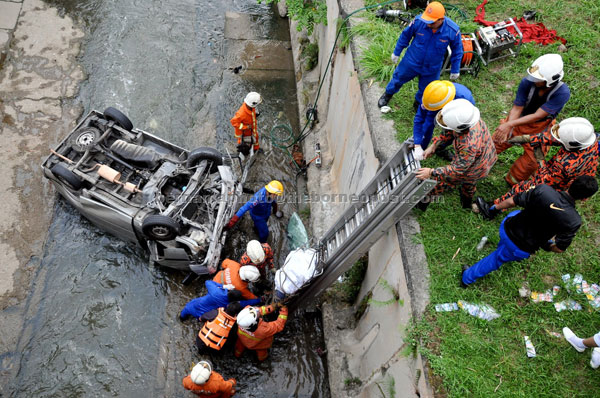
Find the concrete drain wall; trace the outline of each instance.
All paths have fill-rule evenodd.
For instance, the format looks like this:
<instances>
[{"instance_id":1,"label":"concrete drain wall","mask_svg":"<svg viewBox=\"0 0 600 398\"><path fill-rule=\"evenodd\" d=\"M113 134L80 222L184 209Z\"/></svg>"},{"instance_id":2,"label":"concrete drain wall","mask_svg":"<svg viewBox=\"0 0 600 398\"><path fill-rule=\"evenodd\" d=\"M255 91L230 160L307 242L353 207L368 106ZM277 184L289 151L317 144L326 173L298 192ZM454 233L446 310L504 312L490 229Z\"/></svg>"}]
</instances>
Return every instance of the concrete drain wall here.
<instances>
[{"instance_id":1,"label":"concrete drain wall","mask_svg":"<svg viewBox=\"0 0 600 398\"><path fill-rule=\"evenodd\" d=\"M376 306L369 304L363 315L356 321L354 307L349 308L336 303L328 303L322 306L328 353L328 365L332 397L370 397L393 396L388 392L393 390L396 397L424 397L433 396L424 370L421 356L412 352L405 342L406 328L412 318L421 316L428 302L428 271L422 246L413 244L413 235L419 233L419 226L413 216L409 215L390 230L370 249L368 268L357 303L370 293L375 301L386 302L394 297L387 285L398 293L399 299L389 304ZM312 133L304 142L305 157L311 159L317 142L322 147L323 168L309 167L308 182L313 237L320 237L349 203L340 194L358 194L375 174L379 166L401 146L396 140L392 122L382 119L376 104L384 88L361 82L358 61L360 50L368 44L357 37L345 51L335 50L330 68L326 71L327 63L335 40L337 23L343 9L345 15L364 6L361 1L327 0L328 14L328 26L315 28L314 38L319 45L319 64L312 72L304 70L299 43L306 40L302 33L298 33L294 21L290 25L298 89L300 116L304 115L308 104L313 99L320 80L323 84L318 104L319 120ZM350 25L358 23L359 19L352 17Z\"/></svg>"}]
</instances>

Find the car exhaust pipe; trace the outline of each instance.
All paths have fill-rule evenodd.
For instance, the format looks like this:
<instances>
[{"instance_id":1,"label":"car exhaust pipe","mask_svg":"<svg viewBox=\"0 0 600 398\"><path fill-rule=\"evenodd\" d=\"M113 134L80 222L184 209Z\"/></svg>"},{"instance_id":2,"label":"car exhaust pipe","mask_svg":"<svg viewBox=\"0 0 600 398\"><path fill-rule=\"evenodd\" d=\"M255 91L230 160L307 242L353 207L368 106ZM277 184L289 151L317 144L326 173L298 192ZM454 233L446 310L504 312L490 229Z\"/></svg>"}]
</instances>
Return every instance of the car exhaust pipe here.
<instances>
[{"instance_id":1,"label":"car exhaust pipe","mask_svg":"<svg viewBox=\"0 0 600 398\"><path fill-rule=\"evenodd\" d=\"M113 183L120 183L120 181L121 173L116 170L111 168L111 167L105 165L101 165L97 171L98 174L103 178Z\"/></svg>"}]
</instances>

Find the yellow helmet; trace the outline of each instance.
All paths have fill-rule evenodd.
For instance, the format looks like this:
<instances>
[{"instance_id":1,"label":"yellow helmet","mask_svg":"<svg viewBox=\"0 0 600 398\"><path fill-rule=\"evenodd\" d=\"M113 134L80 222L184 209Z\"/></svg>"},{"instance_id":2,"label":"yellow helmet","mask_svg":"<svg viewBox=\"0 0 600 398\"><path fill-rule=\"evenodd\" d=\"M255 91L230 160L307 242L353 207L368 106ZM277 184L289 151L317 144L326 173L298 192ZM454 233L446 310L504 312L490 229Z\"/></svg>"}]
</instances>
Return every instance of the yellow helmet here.
<instances>
[{"instance_id":1,"label":"yellow helmet","mask_svg":"<svg viewBox=\"0 0 600 398\"><path fill-rule=\"evenodd\" d=\"M282 195L284 191L284 189L282 183L276 180L272 180L270 183L265 186L266 190L270 193L278 195Z\"/></svg>"},{"instance_id":2,"label":"yellow helmet","mask_svg":"<svg viewBox=\"0 0 600 398\"><path fill-rule=\"evenodd\" d=\"M445 80L435 80L428 84L423 93L422 102L424 108L430 111L436 111L442 108L455 98L456 88L452 82Z\"/></svg>"}]
</instances>

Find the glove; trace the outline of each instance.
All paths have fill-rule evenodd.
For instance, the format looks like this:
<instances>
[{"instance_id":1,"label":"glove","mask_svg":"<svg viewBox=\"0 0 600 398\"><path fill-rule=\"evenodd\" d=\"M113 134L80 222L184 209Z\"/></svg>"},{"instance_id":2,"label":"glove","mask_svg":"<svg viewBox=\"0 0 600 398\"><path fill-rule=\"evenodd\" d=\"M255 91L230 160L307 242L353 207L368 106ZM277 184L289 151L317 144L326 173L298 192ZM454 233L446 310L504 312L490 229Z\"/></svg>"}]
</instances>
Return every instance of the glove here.
<instances>
[{"instance_id":1,"label":"glove","mask_svg":"<svg viewBox=\"0 0 600 398\"><path fill-rule=\"evenodd\" d=\"M395 64L398 62L399 58L400 57L392 53L391 58L391 59L394 65Z\"/></svg>"},{"instance_id":2,"label":"glove","mask_svg":"<svg viewBox=\"0 0 600 398\"><path fill-rule=\"evenodd\" d=\"M450 73L450 77L449 75L450 80L457 80L459 78L460 74L461 73Z\"/></svg>"},{"instance_id":3,"label":"glove","mask_svg":"<svg viewBox=\"0 0 600 398\"><path fill-rule=\"evenodd\" d=\"M230 220L226 226L225 225L225 230L229 230L229 229L233 228L238 221L239 221L239 217L236 215L234 215Z\"/></svg>"},{"instance_id":4,"label":"glove","mask_svg":"<svg viewBox=\"0 0 600 398\"><path fill-rule=\"evenodd\" d=\"M414 155L415 159L420 161L425 159L423 155L424 151L420 145L415 145L414 150Z\"/></svg>"},{"instance_id":5,"label":"glove","mask_svg":"<svg viewBox=\"0 0 600 398\"><path fill-rule=\"evenodd\" d=\"M232 284L227 284L223 285L223 287L225 290L234 290L235 288L236 287Z\"/></svg>"}]
</instances>

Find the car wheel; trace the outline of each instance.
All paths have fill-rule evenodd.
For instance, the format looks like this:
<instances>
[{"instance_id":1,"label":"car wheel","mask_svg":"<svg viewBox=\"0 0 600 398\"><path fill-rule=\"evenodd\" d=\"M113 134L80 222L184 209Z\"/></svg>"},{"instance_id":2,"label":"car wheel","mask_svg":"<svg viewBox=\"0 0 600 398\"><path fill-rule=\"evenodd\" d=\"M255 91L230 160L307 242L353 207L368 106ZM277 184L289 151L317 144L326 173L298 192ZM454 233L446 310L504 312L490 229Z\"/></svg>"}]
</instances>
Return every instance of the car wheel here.
<instances>
[{"instance_id":1,"label":"car wheel","mask_svg":"<svg viewBox=\"0 0 600 398\"><path fill-rule=\"evenodd\" d=\"M115 123L124 129L130 131L133 129L133 124L128 117L118 110L112 107L107 107L103 113L105 118L108 120L114 121Z\"/></svg>"},{"instance_id":2,"label":"car wheel","mask_svg":"<svg viewBox=\"0 0 600 398\"><path fill-rule=\"evenodd\" d=\"M165 241L172 240L180 234L180 227L178 223L170 217L162 215L149 215L144 220L142 224L142 231L146 236L152 240L161 241Z\"/></svg>"},{"instance_id":3,"label":"car wheel","mask_svg":"<svg viewBox=\"0 0 600 398\"><path fill-rule=\"evenodd\" d=\"M207 160L213 162L210 170L212 174L218 170L218 166L223 164L223 157L221 153L217 150L213 148L207 147L201 147L191 151L188 156L186 166L189 169L196 166L203 160Z\"/></svg>"},{"instance_id":4,"label":"car wheel","mask_svg":"<svg viewBox=\"0 0 600 398\"><path fill-rule=\"evenodd\" d=\"M83 186L84 181L70 170L67 167L64 163L60 162L53 166L50 170L59 180L65 183L70 187L75 190L80 190Z\"/></svg>"},{"instance_id":5,"label":"car wheel","mask_svg":"<svg viewBox=\"0 0 600 398\"><path fill-rule=\"evenodd\" d=\"M76 130L69 140L71 147L76 151L82 153L88 150L92 150L95 146L98 140L101 136L101 131L97 128L88 126Z\"/></svg>"}]
</instances>

